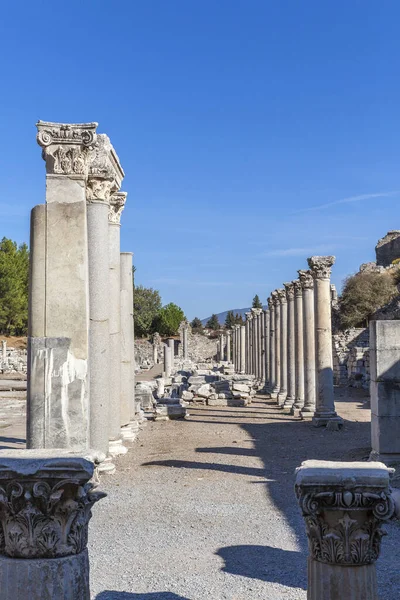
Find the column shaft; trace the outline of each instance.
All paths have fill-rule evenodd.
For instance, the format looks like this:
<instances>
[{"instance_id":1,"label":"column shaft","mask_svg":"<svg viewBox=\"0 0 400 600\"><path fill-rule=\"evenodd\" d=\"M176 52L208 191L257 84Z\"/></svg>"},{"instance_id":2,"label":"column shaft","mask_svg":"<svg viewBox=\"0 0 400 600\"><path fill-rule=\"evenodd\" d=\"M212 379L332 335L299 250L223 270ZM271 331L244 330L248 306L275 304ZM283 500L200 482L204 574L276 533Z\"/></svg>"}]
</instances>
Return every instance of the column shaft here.
<instances>
[{"instance_id":1,"label":"column shaft","mask_svg":"<svg viewBox=\"0 0 400 600\"><path fill-rule=\"evenodd\" d=\"M294 283L295 297L295 347L296 351L295 356L296 386L295 387L295 400L292 411L292 414L296 415L296 412L303 408L304 404L304 342L303 319L303 293L300 281L296 280Z\"/></svg>"},{"instance_id":2,"label":"column shaft","mask_svg":"<svg viewBox=\"0 0 400 600\"><path fill-rule=\"evenodd\" d=\"M135 412L134 393L132 371L134 371L133 357L134 339L133 309L132 296L133 285L132 276L132 253L126 252L120 254L121 273L120 277L121 281L121 420L122 432L124 439L132 439L131 430L129 426L132 416Z\"/></svg>"},{"instance_id":3,"label":"column shaft","mask_svg":"<svg viewBox=\"0 0 400 600\"><path fill-rule=\"evenodd\" d=\"M301 410L301 417L309 417L313 415L315 410L315 390L316 382L315 359L315 335L314 312L314 284L311 272L303 270L298 270L302 289L303 320L304 360L304 405Z\"/></svg>"},{"instance_id":4,"label":"column shaft","mask_svg":"<svg viewBox=\"0 0 400 600\"><path fill-rule=\"evenodd\" d=\"M280 390L278 396L278 402L279 406L283 406L287 396L288 369L287 362L287 321L288 317L287 308L287 299L285 290L281 289L278 292L281 306L280 325L281 329L280 334L280 363L281 369Z\"/></svg>"},{"instance_id":5,"label":"column shaft","mask_svg":"<svg viewBox=\"0 0 400 600\"><path fill-rule=\"evenodd\" d=\"M296 349L295 346L295 321L294 286L293 282L285 285L287 300L287 368L288 380L287 397L285 403L285 408L291 409L295 401L296 381L295 358Z\"/></svg>"}]
</instances>

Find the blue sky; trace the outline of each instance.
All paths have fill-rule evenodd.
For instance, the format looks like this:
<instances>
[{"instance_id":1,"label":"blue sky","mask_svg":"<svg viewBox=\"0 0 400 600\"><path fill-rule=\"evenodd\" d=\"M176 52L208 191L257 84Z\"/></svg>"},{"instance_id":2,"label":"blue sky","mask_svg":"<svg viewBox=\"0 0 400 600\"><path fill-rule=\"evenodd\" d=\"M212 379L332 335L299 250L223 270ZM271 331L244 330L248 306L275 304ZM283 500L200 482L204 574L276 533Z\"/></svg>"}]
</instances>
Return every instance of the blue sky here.
<instances>
[{"instance_id":1,"label":"blue sky","mask_svg":"<svg viewBox=\"0 0 400 600\"><path fill-rule=\"evenodd\" d=\"M374 244L390 229L399 229L400 176L399 127L400 87L398 29L400 6L397 0L324 2L313 0L72 0L67 3L27 0L6 4L0 26L2 143L0 149L2 186L0 234L21 242L29 239L29 209L44 201L45 170L35 138L37 119L70 122L99 121L98 131L109 134L127 174L122 187L129 195L122 221L122 251L134 251L138 283L160 289L164 303L177 302L190 318L248 305L256 292L265 300L271 291L294 278L310 254L336 254L333 280L339 288L344 277L374 257Z\"/></svg>"}]
</instances>

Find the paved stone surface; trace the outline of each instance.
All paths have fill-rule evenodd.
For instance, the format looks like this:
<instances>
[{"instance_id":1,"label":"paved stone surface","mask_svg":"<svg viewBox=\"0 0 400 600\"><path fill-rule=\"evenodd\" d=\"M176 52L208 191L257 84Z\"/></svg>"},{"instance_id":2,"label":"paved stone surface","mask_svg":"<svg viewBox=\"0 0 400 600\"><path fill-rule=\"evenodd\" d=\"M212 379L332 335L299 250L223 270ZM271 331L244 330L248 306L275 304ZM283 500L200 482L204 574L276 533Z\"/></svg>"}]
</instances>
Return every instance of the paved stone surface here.
<instances>
[{"instance_id":1,"label":"paved stone surface","mask_svg":"<svg viewBox=\"0 0 400 600\"><path fill-rule=\"evenodd\" d=\"M132 451L118 462L117 475L102 480L102 487L109 495L94 510L90 534L92 593L95 600L282 600L304 600L306 596L306 539L304 526L294 495L294 469L304 460L314 458L333 460L363 460L368 457L370 442L370 414L364 403L365 395L361 390L352 390L353 402L348 401L345 390L337 390L338 411L346 421L343 430L336 432L313 428L310 423L297 421L276 408L275 402L259 398L246 408L220 407L190 407L191 416L184 422L152 423L142 432ZM382 600L392 600L400 591L400 575L397 566L400 531L397 522L387 525L390 534L383 541L383 552L378 564Z\"/></svg>"}]
</instances>

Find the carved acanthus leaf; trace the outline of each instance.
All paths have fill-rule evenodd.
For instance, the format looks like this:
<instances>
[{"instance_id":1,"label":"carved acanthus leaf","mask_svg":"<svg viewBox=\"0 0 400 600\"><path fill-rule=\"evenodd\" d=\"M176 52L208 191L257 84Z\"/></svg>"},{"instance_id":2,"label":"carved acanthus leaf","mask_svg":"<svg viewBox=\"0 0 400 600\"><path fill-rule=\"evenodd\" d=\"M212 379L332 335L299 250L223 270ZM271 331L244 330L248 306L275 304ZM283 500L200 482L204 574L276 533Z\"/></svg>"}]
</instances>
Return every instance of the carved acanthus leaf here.
<instances>
[{"instance_id":1,"label":"carved acanthus leaf","mask_svg":"<svg viewBox=\"0 0 400 600\"><path fill-rule=\"evenodd\" d=\"M298 271L300 282L302 289L313 289L314 285L314 282L312 272L309 270L298 270Z\"/></svg>"},{"instance_id":2,"label":"carved acanthus leaf","mask_svg":"<svg viewBox=\"0 0 400 600\"><path fill-rule=\"evenodd\" d=\"M127 196L127 192L117 192L110 197L109 214L109 222L113 224L120 224L121 215L125 206Z\"/></svg>"},{"instance_id":3,"label":"carved acanthus leaf","mask_svg":"<svg viewBox=\"0 0 400 600\"><path fill-rule=\"evenodd\" d=\"M330 279L331 273L331 268L335 262L335 256L313 256L307 259L307 261L309 266L312 271L314 278L319 279Z\"/></svg>"}]
</instances>

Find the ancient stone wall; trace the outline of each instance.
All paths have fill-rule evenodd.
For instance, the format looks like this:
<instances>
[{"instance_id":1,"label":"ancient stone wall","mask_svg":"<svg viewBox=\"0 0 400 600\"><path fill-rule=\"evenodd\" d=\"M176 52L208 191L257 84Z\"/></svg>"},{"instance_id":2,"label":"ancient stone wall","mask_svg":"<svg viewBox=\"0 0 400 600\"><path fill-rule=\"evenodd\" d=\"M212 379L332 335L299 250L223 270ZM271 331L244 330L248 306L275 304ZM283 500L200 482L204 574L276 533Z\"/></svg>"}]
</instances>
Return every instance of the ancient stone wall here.
<instances>
[{"instance_id":1,"label":"ancient stone wall","mask_svg":"<svg viewBox=\"0 0 400 600\"><path fill-rule=\"evenodd\" d=\"M376 251L376 261L377 265L386 267L390 266L395 259L400 258L400 230L392 230L387 233L384 237L379 240L375 249Z\"/></svg>"},{"instance_id":2,"label":"ancient stone wall","mask_svg":"<svg viewBox=\"0 0 400 600\"><path fill-rule=\"evenodd\" d=\"M4 359L2 352L0 358L0 373L4 374L27 373L27 353L26 349L16 349L12 347L7 347L6 351L6 355Z\"/></svg>"},{"instance_id":3,"label":"ancient stone wall","mask_svg":"<svg viewBox=\"0 0 400 600\"><path fill-rule=\"evenodd\" d=\"M200 334L192 334L189 327L188 334L188 359L197 363L206 362L216 357L218 340L212 339ZM153 348L153 343L151 339L135 339L135 352L136 370L146 369L150 368L154 365ZM181 343L176 338L175 343L175 356L181 356ZM158 347L158 362L163 363L163 342ZM161 341L166 342L167 338Z\"/></svg>"},{"instance_id":4,"label":"ancient stone wall","mask_svg":"<svg viewBox=\"0 0 400 600\"><path fill-rule=\"evenodd\" d=\"M361 387L368 388L369 382L369 330L362 328L353 328L337 333L332 336L333 350L333 361L334 379L335 385L349 385L355 387Z\"/></svg>"}]
</instances>

